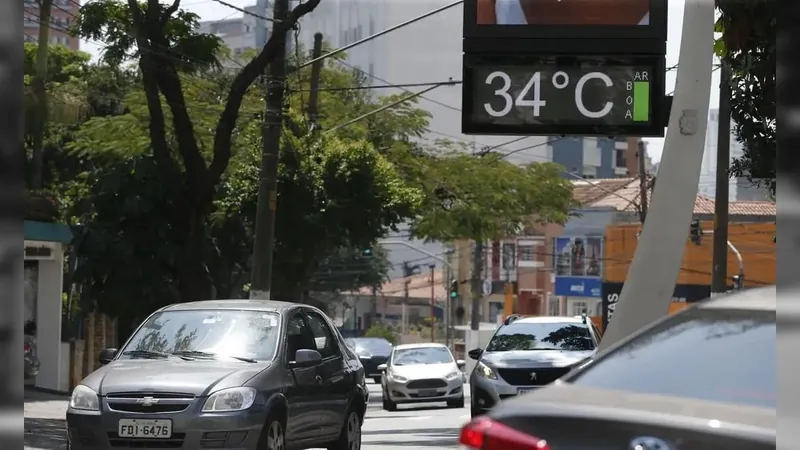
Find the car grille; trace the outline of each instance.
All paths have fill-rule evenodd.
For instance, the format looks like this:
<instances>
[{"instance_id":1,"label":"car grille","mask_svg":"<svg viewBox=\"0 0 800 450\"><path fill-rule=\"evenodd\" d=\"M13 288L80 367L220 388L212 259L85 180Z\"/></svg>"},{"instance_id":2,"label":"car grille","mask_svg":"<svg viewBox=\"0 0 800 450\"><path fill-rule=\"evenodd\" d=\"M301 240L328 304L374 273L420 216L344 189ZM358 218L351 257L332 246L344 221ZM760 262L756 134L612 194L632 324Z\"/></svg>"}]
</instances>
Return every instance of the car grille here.
<instances>
[{"instance_id":1,"label":"car grille","mask_svg":"<svg viewBox=\"0 0 800 450\"><path fill-rule=\"evenodd\" d=\"M118 436L117 432L109 432L108 435L109 443L111 447L133 448L153 448L164 449L181 448L183 445L185 437L185 433L173 433L171 438L160 438L156 439L138 438L123 438Z\"/></svg>"},{"instance_id":2,"label":"car grille","mask_svg":"<svg viewBox=\"0 0 800 450\"><path fill-rule=\"evenodd\" d=\"M443 380L439 379L424 379L422 380L415 380L408 383L407 386L408 389L428 389L443 388L447 386L447 382Z\"/></svg>"},{"instance_id":3,"label":"car grille","mask_svg":"<svg viewBox=\"0 0 800 450\"><path fill-rule=\"evenodd\" d=\"M532 369L528 368L524 369L519 368L509 369L511 368L498 369L498 375L509 384L517 386L539 386L549 384L569 372L570 367L564 368L550 368ZM537 375L532 376L533 372Z\"/></svg>"},{"instance_id":4,"label":"car grille","mask_svg":"<svg viewBox=\"0 0 800 450\"><path fill-rule=\"evenodd\" d=\"M192 394L172 393L138 393L119 393L109 394L106 398L108 408L115 411L148 414L146 413L177 413L185 410L194 402L195 398Z\"/></svg>"}]
</instances>

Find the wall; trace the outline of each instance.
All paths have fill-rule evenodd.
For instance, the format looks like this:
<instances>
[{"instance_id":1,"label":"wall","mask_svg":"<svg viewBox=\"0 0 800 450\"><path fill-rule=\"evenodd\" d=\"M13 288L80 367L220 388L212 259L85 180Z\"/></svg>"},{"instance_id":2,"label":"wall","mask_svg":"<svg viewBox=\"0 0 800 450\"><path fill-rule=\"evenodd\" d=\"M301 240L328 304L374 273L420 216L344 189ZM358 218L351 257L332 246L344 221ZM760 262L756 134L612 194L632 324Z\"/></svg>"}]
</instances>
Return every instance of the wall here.
<instances>
[{"instance_id":1,"label":"wall","mask_svg":"<svg viewBox=\"0 0 800 450\"><path fill-rule=\"evenodd\" d=\"M529 315L543 315L547 313L548 294L552 292L552 266L554 249L553 244L553 238L562 234L563 226L556 224L547 224L538 227L536 235L543 240L543 245L539 247L536 257L541 264L539 268L527 267L519 267L517 275L518 285L518 295L516 307L518 313Z\"/></svg>"},{"instance_id":2,"label":"wall","mask_svg":"<svg viewBox=\"0 0 800 450\"><path fill-rule=\"evenodd\" d=\"M61 297L63 282L63 245L54 243L56 247L53 253L54 260L39 260L38 279L37 312L37 350L40 363L40 371L36 378L35 387L58 391L67 391L69 378L68 369L65 371L62 357L68 358L69 352L62 356L61 329L62 322L61 311Z\"/></svg>"},{"instance_id":3,"label":"wall","mask_svg":"<svg viewBox=\"0 0 800 450\"><path fill-rule=\"evenodd\" d=\"M736 246L743 256L746 287L775 284L775 245L772 241L776 228L774 223L737 222L735 217L731 217L729 228L729 240ZM624 283L638 241L636 235L640 228L638 224L610 225L606 231L604 280ZM699 246L692 243L687 237L685 251L677 284L711 284L713 235L706 235ZM738 272L738 263L735 254L728 251L728 280ZM709 231L713 229L713 221L701 221L702 230Z\"/></svg>"}]
</instances>

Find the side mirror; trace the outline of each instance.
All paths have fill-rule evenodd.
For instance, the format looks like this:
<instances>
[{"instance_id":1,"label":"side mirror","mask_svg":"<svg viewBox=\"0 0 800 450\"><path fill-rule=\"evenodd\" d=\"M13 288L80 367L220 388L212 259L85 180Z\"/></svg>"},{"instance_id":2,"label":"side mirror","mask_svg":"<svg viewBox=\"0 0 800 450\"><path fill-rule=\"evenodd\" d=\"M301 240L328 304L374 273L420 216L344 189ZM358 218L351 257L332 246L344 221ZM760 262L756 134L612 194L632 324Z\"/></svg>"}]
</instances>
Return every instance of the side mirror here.
<instances>
[{"instance_id":1,"label":"side mirror","mask_svg":"<svg viewBox=\"0 0 800 450\"><path fill-rule=\"evenodd\" d=\"M115 348L107 348L100 351L98 359L101 365L105 365L109 363L113 360L119 350Z\"/></svg>"},{"instance_id":2,"label":"side mirror","mask_svg":"<svg viewBox=\"0 0 800 450\"><path fill-rule=\"evenodd\" d=\"M466 365L466 362L463 360L460 359L456 361L457 366L461 369L464 369Z\"/></svg>"},{"instance_id":3,"label":"side mirror","mask_svg":"<svg viewBox=\"0 0 800 450\"><path fill-rule=\"evenodd\" d=\"M387 367L387 364L383 363L385 364L382 364L378 365L377 369L382 372L386 371Z\"/></svg>"},{"instance_id":4,"label":"side mirror","mask_svg":"<svg viewBox=\"0 0 800 450\"><path fill-rule=\"evenodd\" d=\"M294 367L310 367L320 363L322 360L321 354L317 350L305 349L298 349L295 356Z\"/></svg>"},{"instance_id":5,"label":"side mirror","mask_svg":"<svg viewBox=\"0 0 800 450\"><path fill-rule=\"evenodd\" d=\"M469 357L474 360L479 360L482 354L483 350L479 348L469 350L468 355Z\"/></svg>"}]
</instances>

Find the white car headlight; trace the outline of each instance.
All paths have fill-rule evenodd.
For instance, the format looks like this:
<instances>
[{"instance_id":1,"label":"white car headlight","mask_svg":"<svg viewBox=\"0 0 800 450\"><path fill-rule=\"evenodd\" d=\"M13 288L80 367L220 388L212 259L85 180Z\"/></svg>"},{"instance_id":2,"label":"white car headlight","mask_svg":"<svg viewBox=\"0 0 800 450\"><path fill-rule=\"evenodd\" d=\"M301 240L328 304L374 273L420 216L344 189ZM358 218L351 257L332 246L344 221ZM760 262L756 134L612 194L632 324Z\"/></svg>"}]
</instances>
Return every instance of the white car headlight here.
<instances>
[{"instance_id":1,"label":"white car headlight","mask_svg":"<svg viewBox=\"0 0 800 450\"><path fill-rule=\"evenodd\" d=\"M478 376L489 379L495 380L498 378L494 371L490 368L484 364L479 361L476 366L475 370Z\"/></svg>"},{"instance_id":2,"label":"white car headlight","mask_svg":"<svg viewBox=\"0 0 800 450\"><path fill-rule=\"evenodd\" d=\"M203 412L217 412L240 411L250 408L253 404L256 398L257 392L254 388L246 387L237 387L222 390L217 392L208 397L202 409Z\"/></svg>"},{"instance_id":3,"label":"white car headlight","mask_svg":"<svg viewBox=\"0 0 800 450\"><path fill-rule=\"evenodd\" d=\"M452 380L460 377L461 376L461 372L459 371L454 371L448 374L444 377L448 380Z\"/></svg>"},{"instance_id":4,"label":"white car headlight","mask_svg":"<svg viewBox=\"0 0 800 450\"><path fill-rule=\"evenodd\" d=\"M73 390L70 398L69 407L76 410L95 411L99 411L99 399L97 393L92 389L84 385L77 385Z\"/></svg>"},{"instance_id":5,"label":"white car headlight","mask_svg":"<svg viewBox=\"0 0 800 450\"><path fill-rule=\"evenodd\" d=\"M408 381L408 378L392 373L391 374L390 372L389 377L392 381L399 382L404 382Z\"/></svg>"}]
</instances>

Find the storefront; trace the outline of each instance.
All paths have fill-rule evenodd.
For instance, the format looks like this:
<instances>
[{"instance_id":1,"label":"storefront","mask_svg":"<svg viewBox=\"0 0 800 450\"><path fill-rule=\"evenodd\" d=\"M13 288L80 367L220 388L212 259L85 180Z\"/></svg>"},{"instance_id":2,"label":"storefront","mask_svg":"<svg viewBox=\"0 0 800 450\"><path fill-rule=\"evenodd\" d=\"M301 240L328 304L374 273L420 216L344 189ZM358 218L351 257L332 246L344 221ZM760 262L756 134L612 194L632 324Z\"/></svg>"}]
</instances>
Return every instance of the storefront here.
<instances>
[{"instance_id":1,"label":"storefront","mask_svg":"<svg viewBox=\"0 0 800 450\"><path fill-rule=\"evenodd\" d=\"M554 295L558 298L552 302L558 310L556 315L568 315L573 316L583 314L594 317L599 317L601 313L601 280L603 260L603 236L565 236L556 238L554 244Z\"/></svg>"},{"instance_id":2,"label":"storefront","mask_svg":"<svg viewBox=\"0 0 800 450\"><path fill-rule=\"evenodd\" d=\"M67 225L32 221L24 221L24 320L30 330L30 324L35 324L36 353L40 362L39 374L33 379L25 382L36 387L53 391L65 392L69 391L69 362L70 350L68 342L62 342L61 336L62 318L62 303L64 260L64 253L73 236Z\"/></svg>"}]
</instances>

